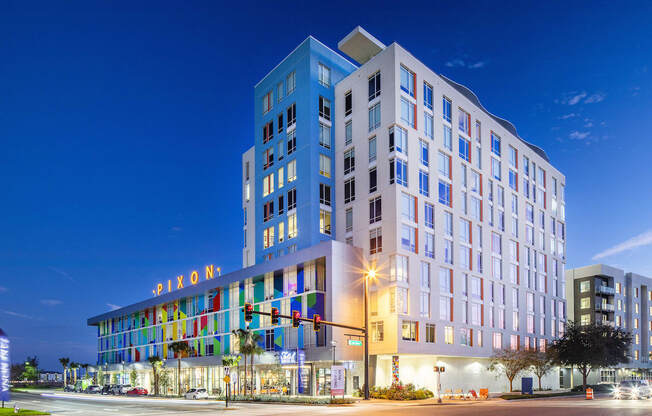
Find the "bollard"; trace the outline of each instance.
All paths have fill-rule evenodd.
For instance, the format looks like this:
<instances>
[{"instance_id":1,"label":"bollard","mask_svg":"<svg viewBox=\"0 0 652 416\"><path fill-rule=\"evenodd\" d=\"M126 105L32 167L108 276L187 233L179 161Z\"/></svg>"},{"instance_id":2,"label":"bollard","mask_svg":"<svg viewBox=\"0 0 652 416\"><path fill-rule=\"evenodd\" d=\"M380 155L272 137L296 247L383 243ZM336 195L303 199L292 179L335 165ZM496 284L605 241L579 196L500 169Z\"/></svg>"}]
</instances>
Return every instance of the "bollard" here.
<instances>
[{"instance_id":1,"label":"bollard","mask_svg":"<svg viewBox=\"0 0 652 416\"><path fill-rule=\"evenodd\" d=\"M591 388L587 388L586 391L586 400L593 400L593 389Z\"/></svg>"}]
</instances>

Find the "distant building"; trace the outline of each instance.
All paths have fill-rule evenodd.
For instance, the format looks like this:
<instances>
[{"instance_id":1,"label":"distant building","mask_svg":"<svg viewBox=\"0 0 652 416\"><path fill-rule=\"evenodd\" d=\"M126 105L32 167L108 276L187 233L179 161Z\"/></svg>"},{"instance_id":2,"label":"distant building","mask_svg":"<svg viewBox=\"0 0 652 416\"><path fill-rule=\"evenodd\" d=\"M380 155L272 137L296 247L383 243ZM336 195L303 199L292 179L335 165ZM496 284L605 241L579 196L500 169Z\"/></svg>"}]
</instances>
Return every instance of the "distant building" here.
<instances>
[{"instance_id":1,"label":"distant building","mask_svg":"<svg viewBox=\"0 0 652 416\"><path fill-rule=\"evenodd\" d=\"M625 329L632 333L633 340L630 355L630 363L621 365L616 368L596 370L589 377L589 383L606 382L613 382L631 378L652 379L652 278L647 277L602 264L566 270L568 311L568 319L584 324L601 323ZM570 371L565 369L564 385L570 385Z\"/></svg>"},{"instance_id":2,"label":"distant building","mask_svg":"<svg viewBox=\"0 0 652 416\"><path fill-rule=\"evenodd\" d=\"M39 382L56 383L63 382L63 373L55 371L40 371L39 374Z\"/></svg>"}]
</instances>

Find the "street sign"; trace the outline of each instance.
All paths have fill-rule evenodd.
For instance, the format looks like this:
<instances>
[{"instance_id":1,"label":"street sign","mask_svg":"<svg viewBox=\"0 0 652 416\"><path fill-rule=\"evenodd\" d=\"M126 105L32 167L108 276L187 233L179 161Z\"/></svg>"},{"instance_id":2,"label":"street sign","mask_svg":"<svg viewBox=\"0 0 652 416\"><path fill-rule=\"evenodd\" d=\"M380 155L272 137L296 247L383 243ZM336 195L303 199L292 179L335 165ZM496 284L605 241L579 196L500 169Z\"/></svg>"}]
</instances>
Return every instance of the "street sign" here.
<instances>
[{"instance_id":1,"label":"street sign","mask_svg":"<svg viewBox=\"0 0 652 416\"><path fill-rule=\"evenodd\" d=\"M331 396L343 395L345 387L345 368L342 366L332 366L331 371Z\"/></svg>"},{"instance_id":2,"label":"street sign","mask_svg":"<svg viewBox=\"0 0 652 416\"><path fill-rule=\"evenodd\" d=\"M356 340L350 339L348 341L348 345L351 346L362 346L363 344L364 343L360 340Z\"/></svg>"},{"instance_id":3,"label":"street sign","mask_svg":"<svg viewBox=\"0 0 652 416\"><path fill-rule=\"evenodd\" d=\"M438 373L442 373L445 372L445 367L441 366L443 367L434 366L436 367L433 368L434 372Z\"/></svg>"},{"instance_id":4,"label":"street sign","mask_svg":"<svg viewBox=\"0 0 652 416\"><path fill-rule=\"evenodd\" d=\"M231 379L229 375L226 375L223 379L224 382L226 383L230 383Z\"/></svg>"},{"instance_id":5,"label":"street sign","mask_svg":"<svg viewBox=\"0 0 652 416\"><path fill-rule=\"evenodd\" d=\"M0 399L3 403L4 408L4 401L10 401L10 368L11 366L9 354L9 340L5 333L0 328Z\"/></svg>"}]
</instances>

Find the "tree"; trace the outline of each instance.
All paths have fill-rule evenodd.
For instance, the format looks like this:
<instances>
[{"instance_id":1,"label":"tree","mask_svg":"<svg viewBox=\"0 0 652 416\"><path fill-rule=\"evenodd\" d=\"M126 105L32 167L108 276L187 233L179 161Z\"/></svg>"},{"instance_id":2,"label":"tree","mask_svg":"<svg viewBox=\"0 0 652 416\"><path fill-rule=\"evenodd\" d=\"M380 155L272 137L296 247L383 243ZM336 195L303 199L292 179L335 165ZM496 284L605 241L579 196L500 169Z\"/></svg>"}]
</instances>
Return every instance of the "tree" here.
<instances>
[{"instance_id":1,"label":"tree","mask_svg":"<svg viewBox=\"0 0 652 416\"><path fill-rule=\"evenodd\" d=\"M90 378L88 376L88 370L89 364L85 363L86 364L80 364L80 366L84 371L84 378L86 379Z\"/></svg>"},{"instance_id":2,"label":"tree","mask_svg":"<svg viewBox=\"0 0 652 416\"><path fill-rule=\"evenodd\" d=\"M156 356L149 356L148 360L152 367L152 373L154 385L154 395L159 395L159 370L162 365L162 361L160 357Z\"/></svg>"},{"instance_id":3,"label":"tree","mask_svg":"<svg viewBox=\"0 0 652 416\"><path fill-rule=\"evenodd\" d=\"M528 367L528 363L525 357L524 351L507 349L495 351L493 356L490 359L490 364L488 368L489 371L494 371L503 373L507 378L509 382L510 392L513 392L513 381L524 369Z\"/></svg>"},{"instance_id":4,"label":"tree","mask_svg":"<svg viewBox=\"0 0 652 416\"><path fill-rule=\"evenodd\" d=\"M36 382L38 379L38 372L37 367L33 366L33 361L30 361L29 359L25 362L24 367L24 371L21 376L22 381L23 380Z\"/></svg>"},{"instance_id":5,"label":"tree","mask_svg":"<svg viewBox=\"0 0 652 416\"><path fill-rule=\"evenodd\" d=\"M608 367L630 362L627 354L630 349L632 341L631 333L622 329L599 323L594 323L587 325L582 325L576 322L569 321L566 325L565 331L562 337L554 341L549 349L553 355L555 363L560 365L577 367L583 378L583 386L585 390L588 376L593 369Z\"/></svg>"},{"instance_id":6,"label":"tree","mask_svg":"<svg viewBox=\"0 0 652 416\"><path fill-rule=\"evenodd\" d=\"M10 376L11 380L15 381L19 381L22 380L23 375L25 371L25 366L24 362L19 364L12 364L10 370Z\"/></svg>"},{"instance_id":7,"label":"tree","mask_svg":"<svg viewBox=\"0 0 652 416\"><path fill-rule=\"evenodd\" d=\"M164 395L167 395L168 390L170 386L171 382L170 370L165 368L161 368L158 374L160 386L163 388Z\"/></svg>"},{"instance_id":8,"label":"tree","mask_svg":"<svg viewBox=\"0 0 652 416\"><path fill-rule=\"evenodd\" d=\"M130 378L131 386L134 386L134 388L137 384L137 380L138 374L135 368L134 367L130 373Z\"/></svg>"},{"instance_id":9,"label":"tree","mask_svg":"<svg viewBox=\"0 0 652 416\"><path fill-rule=\"evenodd\" d=\"M60 362L63 368L63 380L64 388L66 385L66 379L67 381L66 375L67 369L71 359L63 357L61 358L59 358L59 362Z\"/></svg>"},{"instance_id":10,"label":"tree","mask_svg":"<svg viewBox=\"0 0 652 416\"><path fill-rule=\"evenodd\" d=\"M532 372L537 376L538 380L538 389L542 391L542 385L541 381L544 376L551 371L554 366L554 358L551 353L542 351L530 350L525 351L525 358Z\"/></svg>"},{"instance_id":11,"label":"tree","mask_svg":"<svg viewBox=\"0 0 652 416\"><path fill-rule=\"evenodd\" d=\"M237 337L239 341L240 353L244 356L245 388L245 393L246 395L247 383L247 356L251 356L251 377L252 379L251 394L253 394L253 359L254 355L259 355L262 351L258 344L264 339L258 332L247 329L242 329L240 328L231 332Z\"/></svg>"},{"instance_id":12,"label":"tree","mask_svg":"<svg viewBox=\"0 0 652 416\"><path fill-rule=\"evenodd\" d=\"M186 354L190 351L189 345L185 342L181 341L177 341L170 344L169 347L175 354L178 360L178 371L177 375L178 387L178 394L182 396L181 385L180 363L181 361L182 355Z\"/></svg>"},{"instance_id":13,"label":"tree","mask_svg":"<svg viewBox=\"0 0 652 416\"><path fill-rule=\"evenodd\" d=\"M75 362L72 362L70 365L71 370L73 373L73 378L74 376L73 383L74 384L76 384L77 378L77 369L79 368L80 364Z\"/></svg>"}]
</instances>

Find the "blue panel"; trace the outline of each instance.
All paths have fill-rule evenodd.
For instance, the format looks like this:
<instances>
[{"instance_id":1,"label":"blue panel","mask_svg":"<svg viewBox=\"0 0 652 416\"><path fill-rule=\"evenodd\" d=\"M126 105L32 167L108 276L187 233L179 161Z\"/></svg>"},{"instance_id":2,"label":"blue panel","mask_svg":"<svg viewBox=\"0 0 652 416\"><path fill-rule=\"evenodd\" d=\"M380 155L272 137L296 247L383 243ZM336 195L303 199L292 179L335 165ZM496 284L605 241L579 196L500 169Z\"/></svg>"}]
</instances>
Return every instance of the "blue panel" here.
<instances>
[{"instance_id":1,"label":"blue panel","mask_svg":"<svg viewBox=\"0 0 652 416\"><path fill-rule=\"evenodd\" d=\"M297 293L303 293L304 291L305 286L304 279L304 269L303 264L297 266Z\"/></svg>"}]
</instances>

